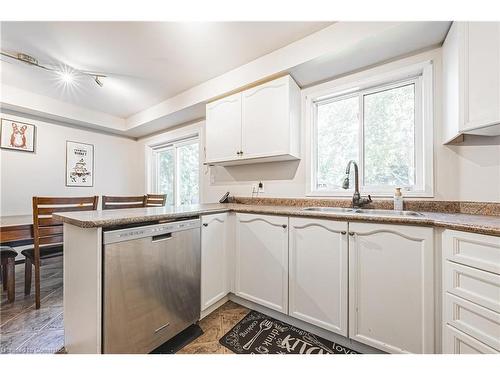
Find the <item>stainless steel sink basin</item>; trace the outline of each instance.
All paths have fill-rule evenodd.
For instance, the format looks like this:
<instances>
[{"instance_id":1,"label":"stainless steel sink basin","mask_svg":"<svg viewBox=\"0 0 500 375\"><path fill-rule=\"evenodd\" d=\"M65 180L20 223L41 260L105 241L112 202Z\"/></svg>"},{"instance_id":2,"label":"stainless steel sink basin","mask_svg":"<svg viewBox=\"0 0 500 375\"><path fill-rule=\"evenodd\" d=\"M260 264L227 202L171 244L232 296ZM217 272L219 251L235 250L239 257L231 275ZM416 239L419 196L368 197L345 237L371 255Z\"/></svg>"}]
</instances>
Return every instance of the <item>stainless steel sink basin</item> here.
<instances>
[{"instance_id":1,"label":"stainless steel sink basin","mask_svg":"<svg viewBox=\"0 0 500 375\"><path fill-rule=\"evenodd\" d=\"M304 211L314 211L318 212L335 213L353 213L353 209L351 208L330 207L329 207L307 207L302 210Z\"/></svg>"},{"instance_id":2,"label":"stainless steel sink basin","mask_svg":"<svg viewBox=\"0 0 500 375\"><path fill-rule=\"evenodd\" d=\"M392 210L372 209L355 209L351 208L331 207L307 207L302 209L305 211L309 211L329 213L334 213L357 214L367 215L386 216L393 216L416 217L423 216L421 213L413 211L396 211Z\"/></svg>"},{"instance_id":3,"label":"stainless steel sink basin","mask_svg":"<svg viewBox=\"0 0 500 375\"><path fill-rule=\"evenodd\" d=\"M396 211L392 210L372 209L354 209L352 213L367 215L391 216L395 216L416 217L423 216L421 213L412 211Z\"/></svg>"}]
</instances>

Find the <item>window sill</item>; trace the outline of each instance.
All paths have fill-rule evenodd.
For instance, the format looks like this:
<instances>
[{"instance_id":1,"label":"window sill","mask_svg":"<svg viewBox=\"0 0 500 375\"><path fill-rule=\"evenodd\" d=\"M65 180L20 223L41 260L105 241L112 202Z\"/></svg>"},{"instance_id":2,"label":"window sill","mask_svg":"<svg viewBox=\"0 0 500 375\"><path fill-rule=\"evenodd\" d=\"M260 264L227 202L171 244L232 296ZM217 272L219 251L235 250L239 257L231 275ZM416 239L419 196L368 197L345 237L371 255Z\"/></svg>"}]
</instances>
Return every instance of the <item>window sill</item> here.
<instances>
[{"instance_id":1,"label":"window sill","mask_svg":"<svg viewBox=\"0 0 500 375\"><path fill-rule=\"evenodd\" d=\"M352 198L354 191L349 190L344 192L328 191L319 191L307 192L304 196L314 198L314 197L323 198ZM403 197L406 198L428 198L426 199L434 198L434 194L426 192L403 192ZM366 192L362 191L359 193L363 196L369 195L373 198L393 198L394 194L389 192L385 193L379 192Z\"/></svg>"}]
</instances>

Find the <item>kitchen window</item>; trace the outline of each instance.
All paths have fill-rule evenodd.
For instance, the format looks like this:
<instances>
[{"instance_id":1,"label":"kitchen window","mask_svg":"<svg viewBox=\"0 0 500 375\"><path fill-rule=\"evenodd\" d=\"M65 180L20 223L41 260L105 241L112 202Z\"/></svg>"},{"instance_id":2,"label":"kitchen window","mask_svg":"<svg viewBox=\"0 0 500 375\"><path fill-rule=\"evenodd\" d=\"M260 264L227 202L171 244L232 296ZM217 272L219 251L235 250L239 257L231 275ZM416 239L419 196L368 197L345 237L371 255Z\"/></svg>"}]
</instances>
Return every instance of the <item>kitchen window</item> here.
<instances>
[{"instance_id":1,"label":"kitchen window","mask_svg":"<svg viewBox=\"0 0 500 375\"><path fill-rule=\"evenodd\" d=\"M176 205L174 206L195 204L199 203L199 144L198 137L191 138L154 147L153 150L152 166L153 170L152 177L152 184L157 194L167 194L166 205Z\"/></svg>"},{"instance_id":2,"label":"kitchen window","mask_svg":"<svg viewBox=\"0 0 500 375\"><path fill-rule=\"evenodd\" d=\"M432 69L430 63L416 70L406 71L402 74L386 75L380 79L341 86L341 90L331 89L330 93L323 91L317 95L306 95L311 123L311 169L308 195L317 196L333 196L352 195L354 176L350 178L351 184L349 190L341 189L348 160L355 160L359 167L360 192L381 196L392 195L395 187L401 187L407 196L432 196ZM352 175L355 169L351 168Z\"/></svg>"}]
</instances>

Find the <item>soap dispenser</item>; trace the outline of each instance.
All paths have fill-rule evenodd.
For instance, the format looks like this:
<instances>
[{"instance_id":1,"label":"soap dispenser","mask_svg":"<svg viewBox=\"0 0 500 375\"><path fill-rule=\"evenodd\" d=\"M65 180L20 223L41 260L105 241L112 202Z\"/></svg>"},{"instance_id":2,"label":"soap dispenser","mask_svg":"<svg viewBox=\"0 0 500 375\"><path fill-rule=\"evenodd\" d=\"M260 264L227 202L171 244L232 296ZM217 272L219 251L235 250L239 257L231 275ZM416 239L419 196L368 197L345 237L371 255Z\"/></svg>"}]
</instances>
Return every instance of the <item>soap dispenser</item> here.
<instances>
[{"instance_id":1,"label":"soap dispenser","mask_svg":"<svg viewBox=\"0 0 500 375\"><path fill-rule=\"evenodd\" d=\"M403 209L403 196L401 190L401 188L396 188L394 194L394 210L398 211L402 211Z\"/></svg>"}]
</instances>

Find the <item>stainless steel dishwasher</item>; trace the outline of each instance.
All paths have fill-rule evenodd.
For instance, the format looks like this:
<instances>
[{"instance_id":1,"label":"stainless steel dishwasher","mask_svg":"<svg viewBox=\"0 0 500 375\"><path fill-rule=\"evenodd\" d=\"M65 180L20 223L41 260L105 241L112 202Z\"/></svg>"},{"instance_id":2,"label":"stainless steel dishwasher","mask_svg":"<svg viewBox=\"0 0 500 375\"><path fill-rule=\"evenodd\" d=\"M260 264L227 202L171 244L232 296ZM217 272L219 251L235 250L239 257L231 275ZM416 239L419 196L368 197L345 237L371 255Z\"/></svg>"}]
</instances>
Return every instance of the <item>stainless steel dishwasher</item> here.
<instances>
[{"instance_id":1,"label":"stainless steel dishwasher","mask_svg":"<svg viewBox=\"0 0 500 375\"><path fill-rule=\"evenodd\" d=\"M103 342L103 353L148 353L198 320L200 312L200 219L192 219L161 224L114 230L103 232Z\"/></svg>"}]
</instances>

